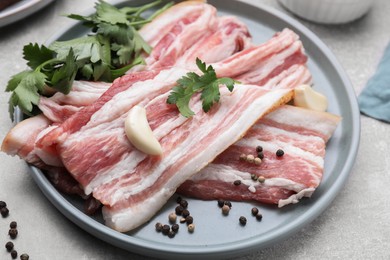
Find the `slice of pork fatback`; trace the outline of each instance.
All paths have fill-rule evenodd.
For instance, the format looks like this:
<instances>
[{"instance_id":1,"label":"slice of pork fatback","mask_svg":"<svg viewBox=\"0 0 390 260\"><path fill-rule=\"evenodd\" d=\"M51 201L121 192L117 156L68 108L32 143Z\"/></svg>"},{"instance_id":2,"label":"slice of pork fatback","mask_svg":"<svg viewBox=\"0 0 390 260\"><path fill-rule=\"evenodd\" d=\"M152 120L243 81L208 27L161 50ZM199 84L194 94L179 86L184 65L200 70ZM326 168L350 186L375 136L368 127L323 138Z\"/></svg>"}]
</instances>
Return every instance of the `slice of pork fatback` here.
<instances>
[{"instance_id":1,"label":"slice of pork fatback","mask_svg":"<svg viewBox=\"0 0 390 260\"><path fill-rule=\"evenodd\" d=\"M93 189L93 196L104 204L103 215L107 225L121 232L127 231L135 228L149 220L166 202L173 194L178 186L209 163L220 153L243 136L248 129L263 115L289 100L292 96L292 90L280 90L268 91L255 86L245 85L236 87L232 94L225 89L221 89L221 103L206 114L201 109L201 101L196 98L192 106L196 114L190 120L178 115L174 117L169 115L170 120L164 120L153 130L158 137L164 152L160 158L147 156L129 148L129 153L133 155L134 160L141 157L138 163L132 167L128 167L127 161L121 160L117 162L116 169L126 169L126 173L116 178L117 171L111 171L111 181ZM169 133L164 130L171 124L175 127ZM153 101L167 106L160 100Z\"/></svg>"},{"instance_id":2,"label":"slice of pork fatback","mask_svg":"<svg viewBox=\"0 0 390 260\"><path fill-rule=\"evenodd\" d=\"M178 191L184 195L207 200L220 199L238 201L255 201L264 203L277 204L281 207L291 203L296 203L303 197L310 197L321 181L324 168L325 147L327 142L335 130L341 117L324 112L320 112L289 106L283 106L258 121L248 132L245 137L230 147L216 158L212 163L183 184ZM241 154L248 154L257 155L256 146L262 146L264 157L260 165L252 164L239 159ZM252 179L253 175L265 177L265 182L261 183ZM278 157L275 152L281 148L284 152L283 156ZM233 185L236 180L241 181L240 185Z\"/></svg>"}]
</instances>

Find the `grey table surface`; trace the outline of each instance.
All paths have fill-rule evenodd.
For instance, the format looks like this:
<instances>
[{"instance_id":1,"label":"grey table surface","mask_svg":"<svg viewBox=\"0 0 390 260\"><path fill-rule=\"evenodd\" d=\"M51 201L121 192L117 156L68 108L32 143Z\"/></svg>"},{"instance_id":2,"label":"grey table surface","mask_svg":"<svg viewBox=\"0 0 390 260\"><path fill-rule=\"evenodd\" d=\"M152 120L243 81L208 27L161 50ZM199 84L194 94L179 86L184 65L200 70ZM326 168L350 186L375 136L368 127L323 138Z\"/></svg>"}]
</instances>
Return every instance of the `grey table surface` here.
<instances>
[{"instance_id":1,"label":"grey table surface","mask_svg":"<svg viewBox=\"0 0 390 260\"><path fill-rule=\"evenodd\" d=\"M361 115L361 141L356 162L345 186L327 210L311 223L288 239L263 250L244 256L238 259L390 259L390 125ZM8 203L11 214L8 218L0 218L0 249L0 259L12 259L3 246L9 239L7 235L9 221L18 220L20 236L14 241L19 254L26 252L30 255L30 259L149 259L110 245L90 235L64 217L44 196L30 175L29 169L22 160L0 153L1 176L0 181L0 199ZM331 49L344 67L352 82L357 95L361 92L367 81L371 77L390 38L389 30L390 18L390 0L376 0L374 6L366 16L350 24L331 26L320 25L301 20L301 22L319 36ZM11 75L24 69L25 63L22 57L22 47L30 42L42 43L70 21L61 14L77 13L92 6L95 0L58 0L36 14L16 23L0 29L0 86L4 88ZM8 116L8 94L0 90L0 141L4 138L7 132L13 125ZM247 0L251 3L269 5L286 12L275 0Z\"/></svg>"}]
</instances>

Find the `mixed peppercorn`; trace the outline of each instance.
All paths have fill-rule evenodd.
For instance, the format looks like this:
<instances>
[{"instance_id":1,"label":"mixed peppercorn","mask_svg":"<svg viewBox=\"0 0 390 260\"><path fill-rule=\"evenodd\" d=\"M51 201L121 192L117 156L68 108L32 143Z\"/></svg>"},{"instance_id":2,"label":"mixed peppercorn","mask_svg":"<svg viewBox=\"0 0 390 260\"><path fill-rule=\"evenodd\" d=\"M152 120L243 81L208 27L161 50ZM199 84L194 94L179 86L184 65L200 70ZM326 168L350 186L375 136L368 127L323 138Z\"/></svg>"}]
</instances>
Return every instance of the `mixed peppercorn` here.
<instances>
[{"instance_id":1,"label":"mixed peppercorn","mask_svg":"<svg viewBox=\"0 0 390 260\"><path fill-rule=\"evenodd\" d=\"M17 238L18 234L17 226L17 222L15 221L11 221L9 225L10 228L8 232L9 237L13 240ZM8 241L5 245L6 250L10 253L12 259L16 259L18 255L18 253L15 249L14 243L10 241ZM5 218L9 216L9 210L5 201L0 201L0 211L3 218ZM29 255L24 253L25 254L20 255L20 259L23 260L27 260L29 259Z\"/></svg>"}]
</instances>

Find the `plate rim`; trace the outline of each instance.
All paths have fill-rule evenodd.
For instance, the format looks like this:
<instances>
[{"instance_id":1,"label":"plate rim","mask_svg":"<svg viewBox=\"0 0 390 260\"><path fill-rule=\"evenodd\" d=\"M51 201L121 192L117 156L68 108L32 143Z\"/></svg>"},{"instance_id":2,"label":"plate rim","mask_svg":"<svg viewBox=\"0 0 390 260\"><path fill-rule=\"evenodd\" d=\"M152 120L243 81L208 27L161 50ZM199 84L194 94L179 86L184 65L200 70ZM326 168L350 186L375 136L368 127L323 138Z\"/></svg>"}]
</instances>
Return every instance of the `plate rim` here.
<instances>
[{"instance_id":1,"label":"plate rim","mask_svg":"<svg viewBox=\"0 0 390 260\"><path fill-rule=\"evenodd\" d=\"M299 32L309 39L319 48L328 59L332 66L337 71L351 105L353 123L351 137L351 149L342 169L332 185L318 198L318 202L310 206L307 211L303 213L296 219L272 232L264 238L263 236L254 238L249 242L246 240L231 245L227 251L226 244L203 247L199 246L195 247L176 247L174 252L171 247L164 244L158 244L152 241L145 241L113 230L101 223L96 221L80 211L68 201L55 189L44 175L41 170L33 166L29 165L32 172L32 176L35 182L50 202L65 216L78 226L96 237L120 248L140 254L163 258L182 257L197 258L203 256L213 257L230 256L236 256L267 247L278 241L281 241L294 234L315 219L331 204L347 181L357 156L358 149L360 141L360 119L358 105L353 86L346 73L337 59L332 52L321 39L305 26L294 18L272 7L262 4L253 4L236 0L237 4L262 10L299 30ZM59 31L48 39L47 42L51 42L59 38L78 24L80 22L70 22ZM134 1L132 0L115 0L110 3L117 5ZM17 122L22 118L22 114L20 110L16 110L15 117ZM90 8L80 13L89 14L93 12L94 8Z\"/></svg>"}]
</instances>

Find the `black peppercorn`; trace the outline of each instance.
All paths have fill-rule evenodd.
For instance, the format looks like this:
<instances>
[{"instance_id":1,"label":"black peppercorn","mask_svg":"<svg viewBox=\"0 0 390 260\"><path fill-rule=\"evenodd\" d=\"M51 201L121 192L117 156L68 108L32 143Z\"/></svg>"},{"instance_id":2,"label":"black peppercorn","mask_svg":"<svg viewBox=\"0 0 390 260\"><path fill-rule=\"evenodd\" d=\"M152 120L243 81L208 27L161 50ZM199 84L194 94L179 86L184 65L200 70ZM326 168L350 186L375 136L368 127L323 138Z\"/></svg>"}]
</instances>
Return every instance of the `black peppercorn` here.
<instances>
[{"instance_id":1,"label":"black peppercorn","mask_svg":"<svg viewBox=\"0 0 390 260\"><path fill-rule=\"evenodd\" d=\"M18 254L17 255L17 251L16 250L12 250L11 253L11 255L12 259L16 259Z\"/></svg>"},{"instance_id":2,"label":"black peppercorn","mask_svg":"<svg viewBox=\"0 0 390 260\"><path fill-rule=\"evenodd\" d=\"M251 211L252 215L255 216L257 215L259 211L258 208L254 207L253 207Z\"/></svg>"},{"instance_id":3,"label":"black peppercorn","mask_svg":"<svg viewBox=\"0 0 390 260\"><path fill-rule=\"evenodd\" d=\"M178 206L175 208L175 212L177 215L181 215L184 209L183 207L179 205L180 206Z\"/></svg>"},{"instance_id":4,"label":"black peppercorn","mask_svg":"<svg viewBox=\"0 0 390 260\"><path fill-rule=\"evenodd\" d=\"M6 202L2 201L0 201L0 209L6 207L7 206Z\"/></svg>"},{"instance_id":5,"label":"black peppercorn","mask_svg":"<svg viewBox=\"0 0 390 260\"><path fill-rule=\"evenodd\" d=\"M168 237L170 238L174 238L176 233L174 231L170 230L168 233Z\"/></svg>"},{"instance_id":6,"label":"black peppercorn","mask_svg":"<svg viewBox=\"0 0 390 260\"><path fill-rule=\"evenodd\" d=\"M256 215L256 219L259 221L261 221L263 216L262 217L262 213L261 215L260 213Z\"/></svg>"},{"instance_id":7,"label":"black peppercorn","mask_svg":"<svg viewBox=\"0 0 390 260\"><path fill-rule=\"evenodd\" d=\"M280 149L279 148L276 152L276 156L278 157L282 157L284 155L284 151Z\"/></svg>"},{"instance_id":8,"label":"black peppercorn","mask_svg":"<svg viewBox=\"0 0 390 260\"><path fill-rule=\"evenodd\" d=\"M239 219L240 224L244 226L246 225L247 221L247 219L243 216L242 215Z\"/></svg>"},{"instance_id":9,"label":"black peppercorn","mask_svg":"<svg viewBox=\"0 0 390 260\"><path fill-rule=\"evenodd\" d=\"M235 186L239 186L241 184L241 180L235 180L234 183Z\"/></svg>"},{"instance_id":10,"label":"black peppercorn","mask_svg":"<svg viewBox=\"0 0 390 260\"><path fill-rule=\"evenodd\" d=\"M187 216L186 219L186 223L188 224L192 224L193 222L193 217L191 216Z\"/></svg>"},{"instance_id":11,"label":"black peppercorn","mask_svg":"<svg viewBox=\"0 0 390 260\"><path fill-rule=\"evenodd\" d=\"M258 152L257 157L258 155L258 159L259 157L262 161L264 158L264 153L262 152Z\"/></svg>"},{"instance_id":12,"label":"black peppercorn","mask_svg":"<svg viewBox=\"0 0 390 260\"><path fill-rule=\"evenodd\" d=\"M9 215L9 211L7 207L4 207L0 209L0 214L1 212L2 217L7 217Z\"/></svg>"},{"instance_id":13,"label":"black peppercorn","mask_svg":"<svg viewBox=\"0 0 390 260\"><path fill-rule=\"evenodd\" d=\"M176 202L179 203L182 201L182 197L180 196L179 195L176 199Z\"/></svg>"},{"instance_id":14,"label":"black peppercorn","mask_svg":"<svg viewBox=\"0 0 390 260\"><path fill-rule=\"evenodd\" d=\"M190 212L186 209L184 209L182 213L182 216L185 218L190 215Z\"/></svg>"},{"instance_id":15,"label":"black peppercorn","mask_svg":"<svg viewBox=\"0 0 390 260\"><path fill-rule=\"evenodd\" d=\"M16 238L18 234L18 230L13 228L11 228L8 233L9 233L9 236L13 239L15 239Z\"/></svg>"},{"instance_id":16,"label":"black peppercorn","mask_svg":"<svg viewBox=\"0 0 390 260\"><path fill-rule=\"evenodd\" d=\"M256 150L258 153L263 151L263 147L262 146L258 146L257 145Z\"/></svg>"},{"instance_id":17,"label":"black peppercorn","mask_svg":"<svg viewBox=\"0 0 390 260\"><path fill-rule=\"evenodd\" d=\"M180 202L180 207L181 205L184 209L188 207L188 202L186 200L182 199Z\"/></svg>"},{"instance_id":18,"label":"black peppercorn","mask_svg":"<svg viewBox=\"0 0 390 260\"><path fill-rule=\"evenodd\" d=\"M155 225L155 228L157 232L161 232L163 228L163 225L161 223L157 222Z\"/></svg>"},{"instance_id":19,"label":"black peppercorn","mask_svg":"<svg viewBox=\"0 0 390 260\"><path fill-rule=\"evenodd\" d=\"M16 228L17 226L17 222L16 221L12 221L10 224L10 228Z\"/></svg>"},{"instance_id":20,"label":"black peppercorn","mask_svg":"<svg viewBox=\"0 0 390 260\"><path fill-rule=\"evenodd\" d=\"M14 247L14 244L10 241L6 243L5 246L8 252L11 252Z\"/></svg>"},{"instance_id":21,"label":"black peppercorn","mask_svg":"<svg viewBox=\"0 0 390 260\"><path fill-rule=\"evenodd\" d=\"M224 205L230 206L229 207L230 209L232 206L231 202L229 201L224 201Z\"/></svg>"},{"instance_id":22,"label":"black peppercorn","mask_svg":"<svg viewBox=\"0 0 390 260\"><path fill-rule=\"evenodd\" d=\"M222 200L218 200L218 205L221 209L223 207L224 203L224 201Z\"/></svg>"},{"instance_id":23,"label":"black peppercorn","mask_svg":"<svg viewBox=\"0 0 390 260\"><path fill-rule=\"evenodd\" d=\"M162 232L165 236L166 235L168 234L170 230L170 226L166 224L165 225L164 224L162 228Z\"/></svg>"},{"instance_id":24,"label":"black peppercorn","mask_svg":"<svg viewBox=\"0 0 390 260\"><path fill-rule=\"evenodd\" d=\"M179 225L177 224L173 224L171 227L172 231L175 231L173 232L177 233L179 229Z\"/></svg>"},{"instance_id":25,"label":"black peppercorn","mask_svg":"<svg viewBox=\"0 0 390 260\"><path fill-rule=\"evenodd\" d=\"M24 253L24 255L23 253L20 257L21 260L29 260L29 255Z\"/></svg>"}]
</instances>

